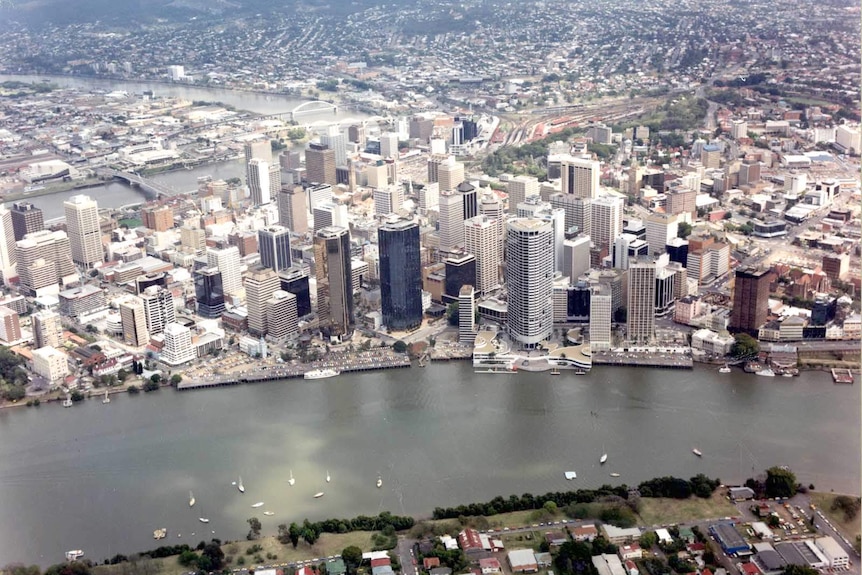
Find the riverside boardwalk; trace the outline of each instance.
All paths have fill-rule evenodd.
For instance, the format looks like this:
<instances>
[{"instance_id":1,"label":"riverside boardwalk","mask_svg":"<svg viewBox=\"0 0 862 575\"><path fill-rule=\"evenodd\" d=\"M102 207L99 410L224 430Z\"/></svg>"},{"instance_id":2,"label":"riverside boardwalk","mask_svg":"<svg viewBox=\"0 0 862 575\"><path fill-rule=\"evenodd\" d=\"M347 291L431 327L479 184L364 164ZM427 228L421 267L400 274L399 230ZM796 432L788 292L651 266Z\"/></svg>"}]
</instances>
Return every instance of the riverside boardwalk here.
<instances>
[{"instance_id":1,"label":"riverside boardwalk","mask_svg":"<svg viewBox=\"0 0 862 575\"><path fill-rule=\"evenodd\" d=\"M326 360L300 365L293 365L285 364L274 366L265 366L240 373L214 375L202 380L184 380L177 385L177 389L182 391L186 390L226 386L277 380L291 379L303 377L307 371L329 368L339 370L342 374L358 372L411 367L411 360L405 355L384 355L379 352L372 352L363 354L355 354L351 357L330 355Z\"/></svg>"},{"instance_id":2,"label":"riverside boardwalk","mask_svg":"<svg viewBox=\"0 0 862 575\"><path fill-rule=\"evenodd\" d=\"M598 351L592 353L592 365L632 366L674 369L693 369L693 362L690 356L682 354L638 351L634 352L612 352Z\"/></svg>"}]
</instances>

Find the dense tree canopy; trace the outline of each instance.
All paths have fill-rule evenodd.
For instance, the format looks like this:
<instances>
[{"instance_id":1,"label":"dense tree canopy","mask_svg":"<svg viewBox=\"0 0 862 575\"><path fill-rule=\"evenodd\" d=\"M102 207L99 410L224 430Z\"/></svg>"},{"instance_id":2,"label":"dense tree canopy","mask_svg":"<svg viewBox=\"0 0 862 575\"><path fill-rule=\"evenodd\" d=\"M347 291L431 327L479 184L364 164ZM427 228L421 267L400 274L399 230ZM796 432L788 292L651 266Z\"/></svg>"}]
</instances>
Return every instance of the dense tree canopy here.
<instances>
[{"instance_id":1,"label":"dense tree canopy","mask_svg":"<svg viewBox=\"0 0 862 575\"><path fill-rule=\"evenodd\" d=\"M776 497L789 498L796 494L797 483L795 474L788 469L783 467L772 467L766 470L767 475L765 483L765 488L766 496L770 498Z\"/></svg>"}]
</instances>

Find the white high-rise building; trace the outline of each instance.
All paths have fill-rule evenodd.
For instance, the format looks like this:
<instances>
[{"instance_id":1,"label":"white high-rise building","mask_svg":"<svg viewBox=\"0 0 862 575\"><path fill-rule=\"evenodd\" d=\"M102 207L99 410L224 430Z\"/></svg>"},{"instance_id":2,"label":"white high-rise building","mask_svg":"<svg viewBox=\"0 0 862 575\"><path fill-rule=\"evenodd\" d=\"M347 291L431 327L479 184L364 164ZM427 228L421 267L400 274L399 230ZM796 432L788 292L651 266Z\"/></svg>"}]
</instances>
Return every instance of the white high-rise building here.
<instances>
[{"instance_id":1,"label":"white high-rise building","mask_svg":"<svg viewBox=\"0 0 862 575\"><path fill-rule=\"evenodd\" d=\"M272 187L270 177L270 163L262 159L254 158L248 162L247 178L250 194L253 205L264 205L270 203L272 197L271 192Z\"/></svg>"},{"instance_id":2,"label":"white high-rise building","mask_svg":"<svg viewBox=\"0 0 862 575\"><path fill-rule=\"evenodd\" d=\"M143 291L139 296L142 302L146 323L146 327L149 335L154 335L162 333L167 325L176 321L176 315L173 297L171 291L160 286L150 286Z\"/></svg>"},{"instance_id":3,"label":"white high-rise building","mask_svg":"<svg viewBox=\"0 0 862 575\"><path fill-rule=\"evenodd\" d=\"M623 212L625 200L618 196L605 195L591 201L591 238L597 248L610 250L613 239L621 233L623 225Z\"/></svg>"},{"instance_id":4,"label":"white high-rise building","mask_svg":"<svg viewBox=\"0 0 862 575\"><path fill-rule=\"evenodd\" d=\"M425 184L419 191L419 213L425 215L430 210L437 208L439 204L439 184L435 182Z\"/></svg>"},{"instance_id":5,"label":"white high-rise building","mask_svg":"<svg viewBox=\"0 0 862 575\"><path fill-rule=\"evenodd\" d=\"M61 344L62 332L62 326L60 316L56 312L45 309L31 315L35 348L50 347L59 347Z\"/></svg>"},{"instance_id":6,"label":"white high-rise building","mask_svg":"<svg viewBox=\"0 0 862 575\"><path fill-rule=\"evenodd\" d=\"M437 179L441 192L450 191L455 190L461 183L465 181L465 169L463 163L457 162L454 156L450 156L442 161L437 168Z\"/></svg>"},{"instance_id":7,"label":"white high-rise building","mask_svg":"<svg viewBox=\"0 0 862 575\"><path fill-rule=\"evenodd\" d=\"M311 186L307 189L308 199L307 203L309 210L313 211L314 208L323 203L332 201L333 197L332 185L324 183Z\"/></svg>"},{"instance_id":8,"label":"white high-rise building","mask_svg":"<svg viewBox=\"0 0 862 575\"><path fill-rule=\"evenodd\" d=\"M465 248L467 252L473 254L476 259L476 277L475 290L484 296L500 286L499 273L502 257L500 246L497 220L491 219L486 216L477 216L464 221L465 235Z\"/></svg>"},{"instance_id":9,"label":"white high-rise building","mask_svg":"<svg viewBox=\"0 0 862 575\"><path fill-rule=\"evenodd\" d=\"M657 271L655 262L646 258L630 263L628 271L627 329L627 340L633 344L648 345L654 341L655 329L656 279Z\"/></svg>"},{"instance_id":10,"label":"white high-rise building","mask_svg":"<svg viewBox=\"0 0 862 575\"><path fill-rule=\"evenodd\" d=\"M321 143L327 146L335 152L335 161L336 167L342 167L347 165L347 155L346 138L345 134L341 132L337 125L328 126L327 132L320 136Z\"/></svg>"},{"instance_id":11,"label":"white high-rise building","mask_svg":"<svg viewBox=\"0 0 862 575\"><path fill-rule=\"evenodd\" d=\"M263 336L267 334L267 302L280 287L280 280L277 272L272 269L259 266L249 271L244 283L246 294L246 304L248 312L248 328L250 335Z\"/></svg>"},{"instance_id":12,"label":"white high-rise building","mask_svg":"<svg viewBox=\"0 0 862 575\"><path fill-rule=\"evenodd\" d=\"M678 219L675 215L659 214L652 214L646 218L645 222L646 232L646 240L649 246L649 255L659 255L665 253L667 244L674 238L678 237Z\"/></svg>"},{"instance_id":13,"label":"white high-rise building","mask_svg":"<svg viewBox=\"0 0 862 575\"><path fill-rule=\"evenodd\" d=\"M98 206L96 201L85 195L76 195L64 202L65 215L67 230L70 242L73 261L80 266L89 268L104 261L104 253L101 241L101 232L98 213Z\"/></svg>"},{"instance_id":14,"label":"white high-rise building","mask_svg":"<svg viewBox=\"0 0 862 575\"><path fill-rule=\"evenodd\" d=\"M195 348L192 344L191 330L187 327L179 323L173 322L164 327L164 344L160 356L161 361L169 365L175 366L183 364L196 359L196 352Z\"/></svg>"},{"instance_id":15,"label":"white high-rise building","mask_svg":"<svg viewBox=\"0 0 862 575\"><path fill-rule=\"evenodd\" d=\"M523 203L529 196L539 196L539 183L537 177L525 176L521 175L513 178L508 182L508 212L515 215L518 204Z\"/></svg>"},{"instance_id":16,"label":"white high-rise building","mask_svg":"<svg viewBox=\"0 0 862 575\"><path fill-rule=\"evenodd\" d=\"M590 348L592 352L603 350L609 350L612 346L612 319L613 309L612 294L610 288L604 284L599 284L591 287L590 304L590 321L589 325L590 335Z\"/></svg>"},{"instance_id":17,"label":"white high-rise building","mask_svg":"<svg viewBox=\"0 0 862 575\"><path fill-rule=\"evenodd\" d=\"M508 314L507 331L511 338L522 348L531 349L550 337L553 329L553 302L554 248L553 225L551 221L532 218L516 218L507 222L507 255L506 284L508 295Z\"/></svg>"},{"instance_id":18,"label":"white high-rise building","mask_svg":"<svg viewBox=\"0 0 862 575\"><path fill-rule=\"evenodd\" d=\"M3 281L8 284L10 279L16 275L15 266L17 261L16 250L16 243L11 211L4 206L0 205L0 274L2 274Z\"/></svg>"},{"instance_id":19,"label":"white high-rise building","mask_svg":"<svg viewBox=\"0 0 862 575\"><path fill-rule=\"evenodd\" d=\"M439 250L442 252L450 252L455 250L459 246L463 246L464 242L464 228L463 201L460 195L456 192L448 191L440 194L439 201Z\"/></svg>"},{"instance_id":20,"label":"white high-rise building","mask_svg":"<svg viewBox=\"0 0 862 575\"><path fill-rule=\"evenodd\" d=\"M242 292L242 277L240 269L240 256L238 246L230 246L222 248L209 248L207 251L207 267L217 267L221 273L222 277L222 284L224 293L234 295Z\"/></svg>"},{"instance_id":21,"label":"white high-rise building","mask_svg":"<svg viewBox=\"0 0 862 575\"><path fill-rule=\"evenodd\" d=\"M55 348L51 347L45 347L32 350L32 363L34 372L49 381L52 389L62 383L64 379L69 373L68 364L69 357Z\"/></svg>"},{"instance_id":22,"label":"white high-rise building","mask_svg":"<svg viewBox=\"0 0 862 575\"><path fill-rule=\"evenodd\" d=\"M388 132L380 135L380 155L384 158L393 158L397 159L399 156L398 146L399 138L397 133Z\"/></svg>"},{"instance_id":23,"label":"white high-rise building","mask_svg":"<svg viewBox=\"0 0 862 575\"><path fill-rule=\"evenodd\" d=\"M563 245L563 261L562 274L569 278L570 285L575 285L580 277L588 272L591 266L590 257L590 247L591 241L588 235L581 234L571 239L564 240Z\"/></svg>"},{"instance_id":24,"label":"white high-rise building","mask_svg":"<svg viewBox=\"0 0 862 575\"><path fill-rule=\"evenodd\" d=\"M313 210L313 215L314 231L316 232L324 228L331 226L336 226L349 228L349 219L347 206L342 204L338 204L328 201L315 206Z\"/></svg>"},{"instance_id":25,"label":"white high-rise building","mask_svg":"<svg viewBox=\"0 0 862 575\"><path fill-rule=\"evenodd\" d=\"M471 345L474 343L476 334L475 311L475 291L472 285L465 285L461 287L458 298L459 324L459 343L466 345Z\"/></svg>"},{"instance_id":26,"label":"white high-rise building","mask_svg":"<svg viewBox=\"0 0 862 575\"><path fill-rule=\"evenodd\" d=\"M294 339L298 334L297 299L295 294L280 290L276 290L266 303L267 317L268 337L278 340Z\"/></svg>"},{"instance_id":27,"label":"white high-rise building","mask_svg":"<svg viewBox=\"0 0 862 575\"><path fill-rule=\"evenodd\" d=\"M403 188L399 183L377 188L373 190L374 210L375 216L385 216L396 212L401 209L403 202Z\"/></svg>"},{"instance_id":28,"label":"white high-rise building","mask_svg":"<svg viewBox=\"0 0 862 575\"><path fill-rule=\"evenodd\" d=\"M562 193L573 195L580 198L598 198L601 164L597 161L569 156L561 161L561 173Z\"/></svg>"},{"instance_id":29,"label":"white high-rise building","mask_svg":"<svg viewBox=\"0 0 862 575\"><path fill-rule=\"evenodd\" d=\"M149 342L149 332L147 328L146 313L143 302L139 297L133 297L128 300L124 301L119 304L119 308L124 342L128 345L139 347L145 345Z\"/></svg>"}]
</instances>

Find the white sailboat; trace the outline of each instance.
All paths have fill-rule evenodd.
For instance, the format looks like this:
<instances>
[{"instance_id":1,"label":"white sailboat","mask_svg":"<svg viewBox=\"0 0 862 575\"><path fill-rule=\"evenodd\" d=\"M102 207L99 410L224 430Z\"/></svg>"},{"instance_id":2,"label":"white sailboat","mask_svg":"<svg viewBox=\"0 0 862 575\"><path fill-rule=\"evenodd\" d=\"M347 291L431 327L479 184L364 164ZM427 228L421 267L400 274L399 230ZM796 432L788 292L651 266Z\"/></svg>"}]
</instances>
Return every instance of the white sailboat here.
<instances>
[{"instance_id":1,"label":"white sailboat","mask_svg":"<svg viewBox=\"0 0 862 575\"><path fill-rule=\"evenodd\" d=\"M207 518L200 517L199 520L200 522L205 524L210 522L211 521Z\"/></svg>"},{"instance_id":2,"label":"white sailboat","mask_svg":"<svg viewBox=\"0 0 862 575\"><path fill-rule=\"evenodd\" d=\"M274 512L269 511L265 511L262 513L266 516L273 516L274 514Z\"/></svg>"},{"instance_id":3,"label":"white sailboat","mask_svg":"<svg viewBox=\"0 0 862 575\"><path fill-rule=\"evenodd\" d=\"M376 482L376 486L377 488L381 488L383 483L382 478L379 474Z\"/></svg>"},{"instance_id":4,"label":"white sailboat","mask_svg":"<svg viewBox=\"0 0 862 575\"><path fill-rule=\"evenodd\" d=\"M608 455L609 454L605 453L601 456L600 460L600 464L605 464L608 459Z\"/></svg>"},{"instance_id":5,"label":"white sailboat","mask_svg":"<svg viewBox=\"0 0 862 575\"><path fill-rule=\"evenodd\" d=\"M263 506L264 504L264 502L260 501L262 502L258 502L251 505L252 508L259 508Z\"/></svg>"},{"instance_id":6,"label":"white sailboat","mask_svg":"<svg viewBox=\"0 0 862 575\"><path fill-rule=\"evenodd\" d=\"M291 469L290 471L288 483L291 487L292 486L295 484L295 480Z\"/></svg>"},{"instance_id":7,"label":"white sailboat","mask_svg":"<svg viewBox=\"0 0 862 575\"><path fill-rule=\"evenodd\" d=\"M331 480L331 476L327 469L326 478L325 477L326 481L328 484Z\"/></svg>"},{"instance_id":8,"label":"white sailboat","mask_svg":"<svg viewBox=\"0 0 862 575\"><path fill-rule=\"evenodd\" d=\"M193 507L195 504L196 500L194 496L192 491L190 491L189 500L189 507Z\"/></svg>"},{"instance_id":9,"label":"white sailboat","mask_svg":"<svg viewBox=\"0 0 862 575\"><path fill-rule=\"evenodd\" d=\"M615 472L611 473L610 472L610 477L614 477L615 478L620 477L620 474Z\"/></svg>"},{"instance_id":10,"label":"white sailboat","mask_svg":"<svg viewBox=\"0 0 862 575\"><path fill-rule=\"evenodd\" d=\"M245 491L241 476L238 479L237 486L238 490L242 493L246 492Z\"/></svg>"},{"instance_id":11,"label":"white sailboat","mask_svg":"<svg viewBox=\"0 0 862 575\"><path fill-rule=\"evenodd\" d=\"M320 498L323 497L324 493L325 492L318 492L312 497L316 498Z\"/></svg>"}]
</instances>

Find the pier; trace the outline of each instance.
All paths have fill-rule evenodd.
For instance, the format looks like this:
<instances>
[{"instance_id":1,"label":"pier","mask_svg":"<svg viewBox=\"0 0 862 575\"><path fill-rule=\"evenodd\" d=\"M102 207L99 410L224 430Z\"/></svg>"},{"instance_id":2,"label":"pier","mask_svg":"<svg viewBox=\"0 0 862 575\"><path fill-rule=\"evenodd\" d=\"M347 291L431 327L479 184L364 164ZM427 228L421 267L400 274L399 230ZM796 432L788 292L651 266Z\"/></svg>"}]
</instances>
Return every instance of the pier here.
<instances>
[{"instance_id":1,"label":"pier","mask_svg":"<svg viewBox=\"0 0 862 575\"><path fill-rule=\"evenodd\" d=\"M693 369L693 362L691 356L680 354L640 353L636 352L618 353L597 351L592 354L592 365L632 366L639 367L648 367L668 369Z\"/></svg>"},{"instance_id":2,"label":"pier","mask_svg":"<svg viewBox=\"0 0 862 575\"><path fill-rule=\"evenodd\" d=\"M831 373L833 380L834 384L854 384L854 376L852 372L848 369L842 369L832 368Z\"/></svg>"}]
</instances>

